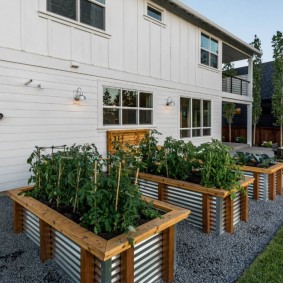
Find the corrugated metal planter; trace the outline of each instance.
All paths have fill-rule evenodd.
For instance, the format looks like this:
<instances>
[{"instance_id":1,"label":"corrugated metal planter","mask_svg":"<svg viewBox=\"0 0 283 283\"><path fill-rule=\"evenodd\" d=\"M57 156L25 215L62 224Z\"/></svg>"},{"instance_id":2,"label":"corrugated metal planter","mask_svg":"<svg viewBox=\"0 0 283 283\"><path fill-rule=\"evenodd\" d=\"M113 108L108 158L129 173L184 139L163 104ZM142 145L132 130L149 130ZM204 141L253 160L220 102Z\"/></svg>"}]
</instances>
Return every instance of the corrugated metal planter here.
<instances>
[{"instance_id":1,"label":"corrugated metal planter","mask_svg":"<svg viewBox=\"0 0 283 283\"><path fill-rule=\"evenodd\" d=\"M268 168L263 168L248 166L241 166L241 170L243 170L246 176L252 176L255 178L255 182L249 186L248 191L249 197L257 200L260 199L267 201L268 200L274 200L276 195L282 195L282 177L283 163L277 163Z\"/></svg>"},{"instance_id":2,"label":"corrugated metal planter","mask_svg":"<svg viewBox=\"0 0 283 283\"><path fill-rule=\"evenodd\" d=\"M13 200L14 206L14 232L17 233L25 232L32 240L40 246L40 256L42 261L52 258L61 266L74 282L81 282L86 283L100 282L104 283L125 282L129 283L136 282L153 282L158 279L162 278L165 282L172 282L174 277L174 225L180 221L188 217L190 211L158 201L154 200L155 207L166 212L162 218L155 219L137 227L136 232L130 233L135 243L132 248L128 240L129 235L123 234L108 241L89 231L31 197L27 197L20 193L31 189L33 187L27 187L9 191L8 195ZM151 201L151 198L144 197L147 201Z\"/></svg>"},{"instance_id":3,"label":"corrugated metal planter","mask_svg":"<svg viewBox=\"0 0 283 283\"><path fill-rule=\"evenodd\" d=\"M234 225L241 221L248 221L248 198L247 194L243 194L236 190L236 198L232 201L230 192L226 190L220 189L206 188L200 185L183 181L180 181L160 176L143 173L139 173L139 184L141 191L144 195L188 209L191 211L188 221L197 226L202 228L204 233L208 233L212 230L216 231L217 234L221 234L225 231L232 234L234 231ZM245 177L245 180L240 182L240 186L244 188L247 192L247 187L254 182L254 178L250 177Z\"/></svg>"}]
</instances>

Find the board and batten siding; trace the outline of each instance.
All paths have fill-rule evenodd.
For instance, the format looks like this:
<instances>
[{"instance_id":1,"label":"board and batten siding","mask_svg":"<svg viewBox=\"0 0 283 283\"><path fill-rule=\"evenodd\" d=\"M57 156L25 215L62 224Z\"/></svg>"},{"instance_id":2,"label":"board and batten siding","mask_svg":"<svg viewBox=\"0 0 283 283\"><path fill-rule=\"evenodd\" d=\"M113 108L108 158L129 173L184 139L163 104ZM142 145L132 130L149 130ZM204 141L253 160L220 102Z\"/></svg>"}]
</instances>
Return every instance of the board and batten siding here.
<instances>
[{"instance_id":1,"label":"board and batten siding","mask_svg":"<svg viewBox=\"0 0 283 283\"><path fill-rule=\"evenodd\" d=\"M212 100L212 138L221 139L221 72L198 65L199 59L200 30L180 17L164 9L164 25L159 25L145 16L147 0L106 0L106 33L53 16L45 11L45 0L12 0L10 1L0 1L0 112L5 116L0 122L0 192L25 185L30 175L26 160L36 146L67 145L89 143L95 143L101 154L106 155L106 129L102 122L102 106L103 86L116 87L153 92L154 102L154 127L163 134L160 138L161 144L168 135L179 139L179 110L180 96ZM82 89L87 99L79 105L73 103L73 93L78 87ZM165 104L168 96L174 100L176 106L166 109ZM194 144L198 144L209 141L211 137L193 139ZM75 62L79 67L78 69L70 68L71 62ZM24 85L30 79L34 80L30 85ZM223 59L219 50L219 60ZM37 87L39 83L43 89Z\"/></svg>"},{"instance_id":2,"label":"board and batten siding","mask_svg":"<svg viewBox=\"0 0 283 283\"><path fill-rule=\"evenodd\" d=\"M138 83L103 78L95 75L87 75L33 66L0 61L0 112L4 114L4 118L0 122L0 191L6 190L26 185L30 174L27 159L36 146L66 145L90 143L95 143L100 153L106 156L106 129L102 127L102 104L103 86L113 86L139 90L152 91L154 96L154 126L161 133L160 142L162 144L167 135L179 139L179 100L180 96L204 98L212 100L212 112L216 114L221 106L221 99L209 94L203 94L193 91L182 91L177 89ZM79 87L81 87L87 99L78 105L73 103L73 92ZM217 121L213 117L214 138L220 138L218 131L222 131ZM176 106L166 109L165 105L168 95L176 102ZM210 137L194 139L194 143L198 144L210 140ZM25 82L32 78L33 82L26 86ZM43 89L37 87L39 83Z\"/></svg>"},{"instance_id":3,"label":"board and batten siding","mask_svg":"<svg viewBox=\"0 0 283 283\"><path fill-rule=\"evenodd\" d=\"M147 0L106 0L106 32L100 32L86 26L69 21L65 21L63 17L54 16L50 13L46 13L46 0L32 0L26 1L12 0L10 1L0 1L0 46L56 58L113 69L136 74L217 90L221 90L221 72L199 66L200 29L173 13L162 7L164 16L164 24L160 25L145 16ZM219 39L219 63L222 59L221 41Z\"/></svg>"}]
</instances>

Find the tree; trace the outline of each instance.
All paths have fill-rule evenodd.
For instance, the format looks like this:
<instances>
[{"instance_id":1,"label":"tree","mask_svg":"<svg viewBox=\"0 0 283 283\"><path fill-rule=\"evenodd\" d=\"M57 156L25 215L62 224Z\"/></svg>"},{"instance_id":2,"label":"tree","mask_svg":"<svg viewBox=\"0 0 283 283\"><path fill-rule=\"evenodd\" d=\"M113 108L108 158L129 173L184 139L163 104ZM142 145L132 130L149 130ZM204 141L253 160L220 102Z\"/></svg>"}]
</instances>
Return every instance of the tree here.
<instances>
[{"instance_id":1,"label":"tree","mask_svg":"<svg viewBox=\"0 0 283 283\"><path fill-rule=\"evenodd\" d=\"M261 103L261 92L262 70L262 58L261 60L262 55L255 55L253 62L253 96L252 113L253 135L253 140L252 144L255 145L256 135L256 126L259 121L262 112ZM261 48L261 42L259 38L255 34L254 39L254 41L250 44L260 51L262 51Z\"/></svg>"},{"instance_id":2,"label":"tree","mask_svg":"<svg viewBox=\"0 0 283 283\"><path fill-rule=\"evenodd\" d=\"M235 104L233 103L225 103L223 106L223 115L224 117L227 121L229 125L229 142L231 142L231 124L233 123L233 119L235 114Z\"/></svg>"},{"instance_id":3,"label":"tree","mask_svg":"<svg viewBox=\"0 0 283 283\"><path fill-rule=\"evenodd\" d=\"M283 37L282 32L278 31L277 31L276 35L273 36L272 39L273 54L274 62L274 70L273 79L274 89L274 93L272 97L272 112L275 118L276 118L276 123L274 124L280 126L280 147L282 147L283 145Z\"/></svg>"},{"instance_id":4,"label":"tree","mask_svg":"<svg viewBox=\"0 0 283 283\"><path fill-rule=\"evenodd\" d=\"M235 71L234 64L232 63L225 63L222 68L222 73L229 76L236 76L237 72Z\"/></svg>"}]
</instances>

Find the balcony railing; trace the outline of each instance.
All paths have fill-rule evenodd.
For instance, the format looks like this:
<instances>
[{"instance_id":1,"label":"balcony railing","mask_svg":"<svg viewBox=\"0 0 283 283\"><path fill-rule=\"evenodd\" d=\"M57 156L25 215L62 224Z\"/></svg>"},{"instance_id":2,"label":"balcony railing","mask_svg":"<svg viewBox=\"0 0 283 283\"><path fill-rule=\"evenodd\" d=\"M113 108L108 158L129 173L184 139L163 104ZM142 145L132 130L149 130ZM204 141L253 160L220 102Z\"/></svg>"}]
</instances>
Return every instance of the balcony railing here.
<instances>
[{"instance_id":1,"label":"balcony railing","mask_svg":"<svg viewBox=\"0 0 283 283\"><path fill-rule=\"evenodd\" d=\"M225 92L241 95L248 95L248 86L250 82L246 80L236 77L225 74L222 74L222 91Z\"/></svg>"}]
</instances>

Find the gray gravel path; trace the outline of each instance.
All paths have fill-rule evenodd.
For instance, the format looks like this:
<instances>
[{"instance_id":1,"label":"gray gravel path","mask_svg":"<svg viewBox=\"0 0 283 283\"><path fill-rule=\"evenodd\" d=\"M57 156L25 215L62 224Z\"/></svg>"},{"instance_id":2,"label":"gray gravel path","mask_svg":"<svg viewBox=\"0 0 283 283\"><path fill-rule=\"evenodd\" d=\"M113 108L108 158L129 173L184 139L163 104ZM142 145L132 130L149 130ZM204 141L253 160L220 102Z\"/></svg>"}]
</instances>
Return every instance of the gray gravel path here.
<instances>
[{"instance_id":1,"label":"gray gravel path","mask_svg":"<svg viewBox=\"0 0 283 283\"><path fill-rule=\"evenodd\" d=\"M52 260L49 260L42 264L39 257L39 250L37 246L23 234L19 234L15 235L13 232L12 205L10 199L7 197L0 197L0 283L7 283L67 283L71 281L65 274Z\"/></svg>"},{"instance_id":2,"label":"gray gravel path","mask_svg":"<svg viewBox=\"0 0 283 283\"><path fill-rule=\"evenodd\" d=\"M233 235L226 233L218 236L214 233L208 234L204 234L198 229L184 221L178 224L177 229L177 264L174 283L230 283L234 282L240 277L243 272L254 260L276 234L278 230L283 224L283 197L277 196L275 201L261 201L249 200L249 222L237 224Z\"/></svg>"},{"instance_id":3,"label":"gray gravel path","mask_svg":"<svg viewBox=\"0 0 283 283\"><path fill-rule=\"evenodd\" d=\"M283 224L283 197L276 197L275 201L269 201L267 202L250 200L249 211L249 222L237 224L234 235L225 233L219 236L214 233L208 234L204 234L198 229L184 221L177 225L177 254L176 271L174 283L229 283L234 282L253 261L275 235L278 230ZM12 229L12 212L11 201L6 197L0 197L0 283L56 282L64 283L71 282L59 267L51 260L44 263L40 263L38 247L35 245L23 234L15 235Z\"/></svg>"}]
</instances>

